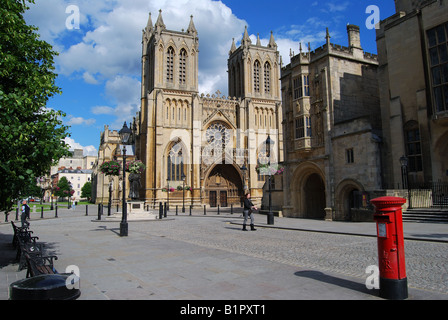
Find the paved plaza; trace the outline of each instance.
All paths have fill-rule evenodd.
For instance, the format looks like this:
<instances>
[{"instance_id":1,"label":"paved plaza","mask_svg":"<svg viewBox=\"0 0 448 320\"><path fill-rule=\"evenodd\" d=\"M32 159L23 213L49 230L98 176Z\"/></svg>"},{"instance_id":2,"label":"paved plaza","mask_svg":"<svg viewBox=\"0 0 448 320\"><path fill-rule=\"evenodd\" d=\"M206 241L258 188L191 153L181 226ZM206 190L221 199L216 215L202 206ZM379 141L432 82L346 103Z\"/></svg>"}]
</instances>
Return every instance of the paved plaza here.
<instances>
[{"instance_id":1,"label":"paved plaza","mask_svg":"<svg viewBox=\"0 0 448 320\"><path fill-rule=\"evenodd\" d=\"M40 220L40 213L33 213L30 228L49 252L58 256L55 266L59 272L64 272L68 266L75 265L80 269L82 300L317 300L380 300L377 289L366 289L367 267L378 264L375 223L348 223L285 218L275 217L275 225L267 225L267 216L255 215L257 231L241 232L242 219L240 207L231 215L228 208L217 215L216 210L207 212L206 217L201 210L176 215L173 209L165 219L152 221L129 221L129 237L119 237L119 222L106 220L104 216L98 221L95 206L89 206L89 216L85 215L85 208L77 206L76 210L59 209L58 218L54 218L54 214L45 212L45 218ZM409 300L448 300L448 224L405 223L405 248L409 295ZM11 283L25 278L26 270L18 272L11 243L13 232L11 224L1 222L0 227L0 300L8 300L8 288Z\"/></svg>"}]
</instances>

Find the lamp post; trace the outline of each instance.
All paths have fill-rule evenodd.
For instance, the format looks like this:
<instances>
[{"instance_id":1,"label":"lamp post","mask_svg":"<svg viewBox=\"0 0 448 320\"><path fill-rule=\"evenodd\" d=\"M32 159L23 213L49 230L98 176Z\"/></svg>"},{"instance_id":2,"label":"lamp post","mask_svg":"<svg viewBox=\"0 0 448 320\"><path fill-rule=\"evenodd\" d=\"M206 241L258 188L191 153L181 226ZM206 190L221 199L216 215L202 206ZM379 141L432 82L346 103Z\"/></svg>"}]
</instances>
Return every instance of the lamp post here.
<instances>
[{"instance_id":1,"label":"lamp post","mask_svg":"<svg viewBox=\"0 0 448 320\"><path fill-rule=\"evenodd\" d=\"M120 237L128 236L127 210L126 197L126 146L129 142L130 137L132 132L127 126L126 121L119 133L120 138L123 145L123 178L122 187L123 191L122 208L122 220L120 224Z\"/></svg>"},{"instance_id":2,"label":"lamp post","mask_svg":"<svg viewBox=\"0 0 448 320\"><path fill-rule=\"evenodd\" d=\"M408 166L408 159L404 154L399 160L401 165L401 169L403 189L407 189L408 191L408 208L410 209L412 208L411 201L411 195L409 183Z\"/></svg>"},{"instance_id":3,"label":"lamp post","mask_svg":"<svg viewBox=\"0 0 448 320\"><path fill-rule=\"evenodd\" d=\"M266 139L267 154L268 158L269 178L268 193L269 191L269 210L267 218L267 224L269 225L273 225L274 223L274 216L272 211L272 207L271 188L271 182L272 174L270 166L271 164L271 145L274 145L275 142L268 136L267 141Z\"/></svg>"},{"instance_id":4,"label":"lamp post","mask_svg":"<svg viewBox=\"0 0 448 320\"><path fill-rule=\"evenodd\" d=\"M186 177L184 173L183 172L181 178L183 182L183 200L182 213L185 213L185 183Z\"/></svg>"},{"instance_id":5,"label":"lamp post","mask_svg":"<svg viewBox=\"0 0 448 320\"><path fill-rule=\"evenodd\" d=\"M242 171L243 179L243 194L241 199L244 199L245 193L246 188L247 190L246 180L246 176L247 168L244 162L243 165L240 169ZM241 206L243 207L244 200L242 201L241 202Z\"/></svg>"},{"instance_id":6,"label":"lamp post","mask_svg":"<svg viewBox=\"0 0 448 320\"><path fill-rule=\"evenodd\" d=\"M111 208L112 202L111 204L112 200L111 202L113 183L113 176L109 176L109 191L108 208L108 216L112 215L111 214Z\"/></svg>"},{"instance_id":7,"label":"lamp post","mask_svg":"<svg viewBox=\"0 0 448 320\"><path fill-rule=\"evenodd\" d=\"M169 184L171 180L170 181L170 177L168 177L167 180L167 201L166 210L168 213L169 209L169 198L170 188Z\"/></svg>"}]
</instances>

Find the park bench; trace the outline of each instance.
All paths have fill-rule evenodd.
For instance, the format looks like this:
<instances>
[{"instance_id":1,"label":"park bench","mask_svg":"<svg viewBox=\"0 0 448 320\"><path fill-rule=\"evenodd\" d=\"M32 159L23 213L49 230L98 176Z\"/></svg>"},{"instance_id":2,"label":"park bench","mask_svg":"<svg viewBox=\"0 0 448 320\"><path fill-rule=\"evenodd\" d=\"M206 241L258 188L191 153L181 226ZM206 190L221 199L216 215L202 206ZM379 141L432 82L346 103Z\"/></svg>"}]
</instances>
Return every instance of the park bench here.
<instances>
[{"instance_id":1,"label":"park bench","mask_svg":"<svg viewBox=\"0 0 448 320\"><path fill-rule=\"evenodd\" d=\"M41 255L43 251L42 245L37 243L38 237L32 235L31 237L32 231L26 230L21 230L17 235L17 251L16 258L19 262L19 266L18 270L20 271L24 269L26 266L25 252L31 255Z\"/></svg>"},{"instance_id":2,"label":"park bench","mask_svg":"<svg viewBox=\"0 0 448 320\"><path fill-rule=\"evenodd\" d=\"M27 278L45 274L56 274L58 273L54 266L53 261L59 258L56 256L44 256L43 246L36 241L40 238L36 236L32 236L33 232L26 227L18 227L11 221L14 231L13 246L17 247L17 253L16 258L19 262L19 266L18 271L23 270L26 266L27 270Z\"/></svg>"},{"instance_id":3,"label":"park bench","mask_svg":"<svg viewBox=\"0 0 448 320\"><path fill-rule=\"evenodd\" d=\"M58 259L57 256L46 256L29 254L27 251L24 255L27 263L27 278L36 276L44 274L58 274L57 270L54 267L53 261Z\"/></svg>"},{"instance_id":4,"label":"park bench","mask_svg":"<svg viewBox=\"0 0 448 320\"><path fill-rule=\"evenodd\" d=\"M27 228L28 230L28 226L26 227L19 227L15 225L13 221L11 221L11 222L14 232L13 238L12 242L13 248L16 248L18 244L18 238L19 234L26 232Z\"/></svg>"}]
</instances>

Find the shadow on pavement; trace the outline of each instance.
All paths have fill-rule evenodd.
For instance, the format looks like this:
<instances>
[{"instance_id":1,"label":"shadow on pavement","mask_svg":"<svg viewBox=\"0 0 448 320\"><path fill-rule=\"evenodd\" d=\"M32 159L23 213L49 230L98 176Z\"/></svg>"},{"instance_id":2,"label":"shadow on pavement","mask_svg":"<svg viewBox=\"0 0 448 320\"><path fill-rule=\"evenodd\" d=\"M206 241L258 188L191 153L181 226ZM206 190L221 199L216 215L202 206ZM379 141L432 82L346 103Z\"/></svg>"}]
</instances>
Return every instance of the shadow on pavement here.
<instances>
[{"instance_id":1,"label":"shadow on pavement","mask_svg":"<svg viewBox=\"0 0 448 320\"><path fill-rule=\"evenodd\" d=\"M344 279L328 275L317 271L306 270L302 271L295 272L296 276L308 278L341 287L371 295L377 297L379 296L379 290L375 289L369 290L364 284Z\"/></svg>"}]
</instances>

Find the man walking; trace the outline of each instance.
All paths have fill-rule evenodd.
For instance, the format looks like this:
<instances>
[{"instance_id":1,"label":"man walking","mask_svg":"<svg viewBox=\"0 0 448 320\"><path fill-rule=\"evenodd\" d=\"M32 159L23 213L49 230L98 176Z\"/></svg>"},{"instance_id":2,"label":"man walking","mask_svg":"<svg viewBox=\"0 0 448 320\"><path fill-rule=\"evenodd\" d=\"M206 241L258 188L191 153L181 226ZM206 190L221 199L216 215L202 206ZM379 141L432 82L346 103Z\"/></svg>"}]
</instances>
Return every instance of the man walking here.
<instances>
[{"instance_id":1,"label":"man walking","mask_svg":"<svg viewBox=\"0 0 448 320\"><path fill-rule=\"evenodd\" d=\"M26 220L30 218L30 208L28 205L26 200L24 200L22 204L22 210L21 219L22 227L27 227L29 226L29 222Z\"/></svg>"},{"instance_id":2,"label":"man walking","mask_svg":"<svg viewBox=\"0 0 448 320\"><path fill-rule=\"evenodd\" d=\"M245 198L244 201L244 207L243 211L244 215L243 231L247 231L246 226L249 215L250 215L251 222L250 227L251 225L251 231L256 231L256 229L254 227L254 221L253 210L258 210L256 206L254 205L250 199L251 197L250 193L248 193Z\"/></svg>"}]
</instances>

